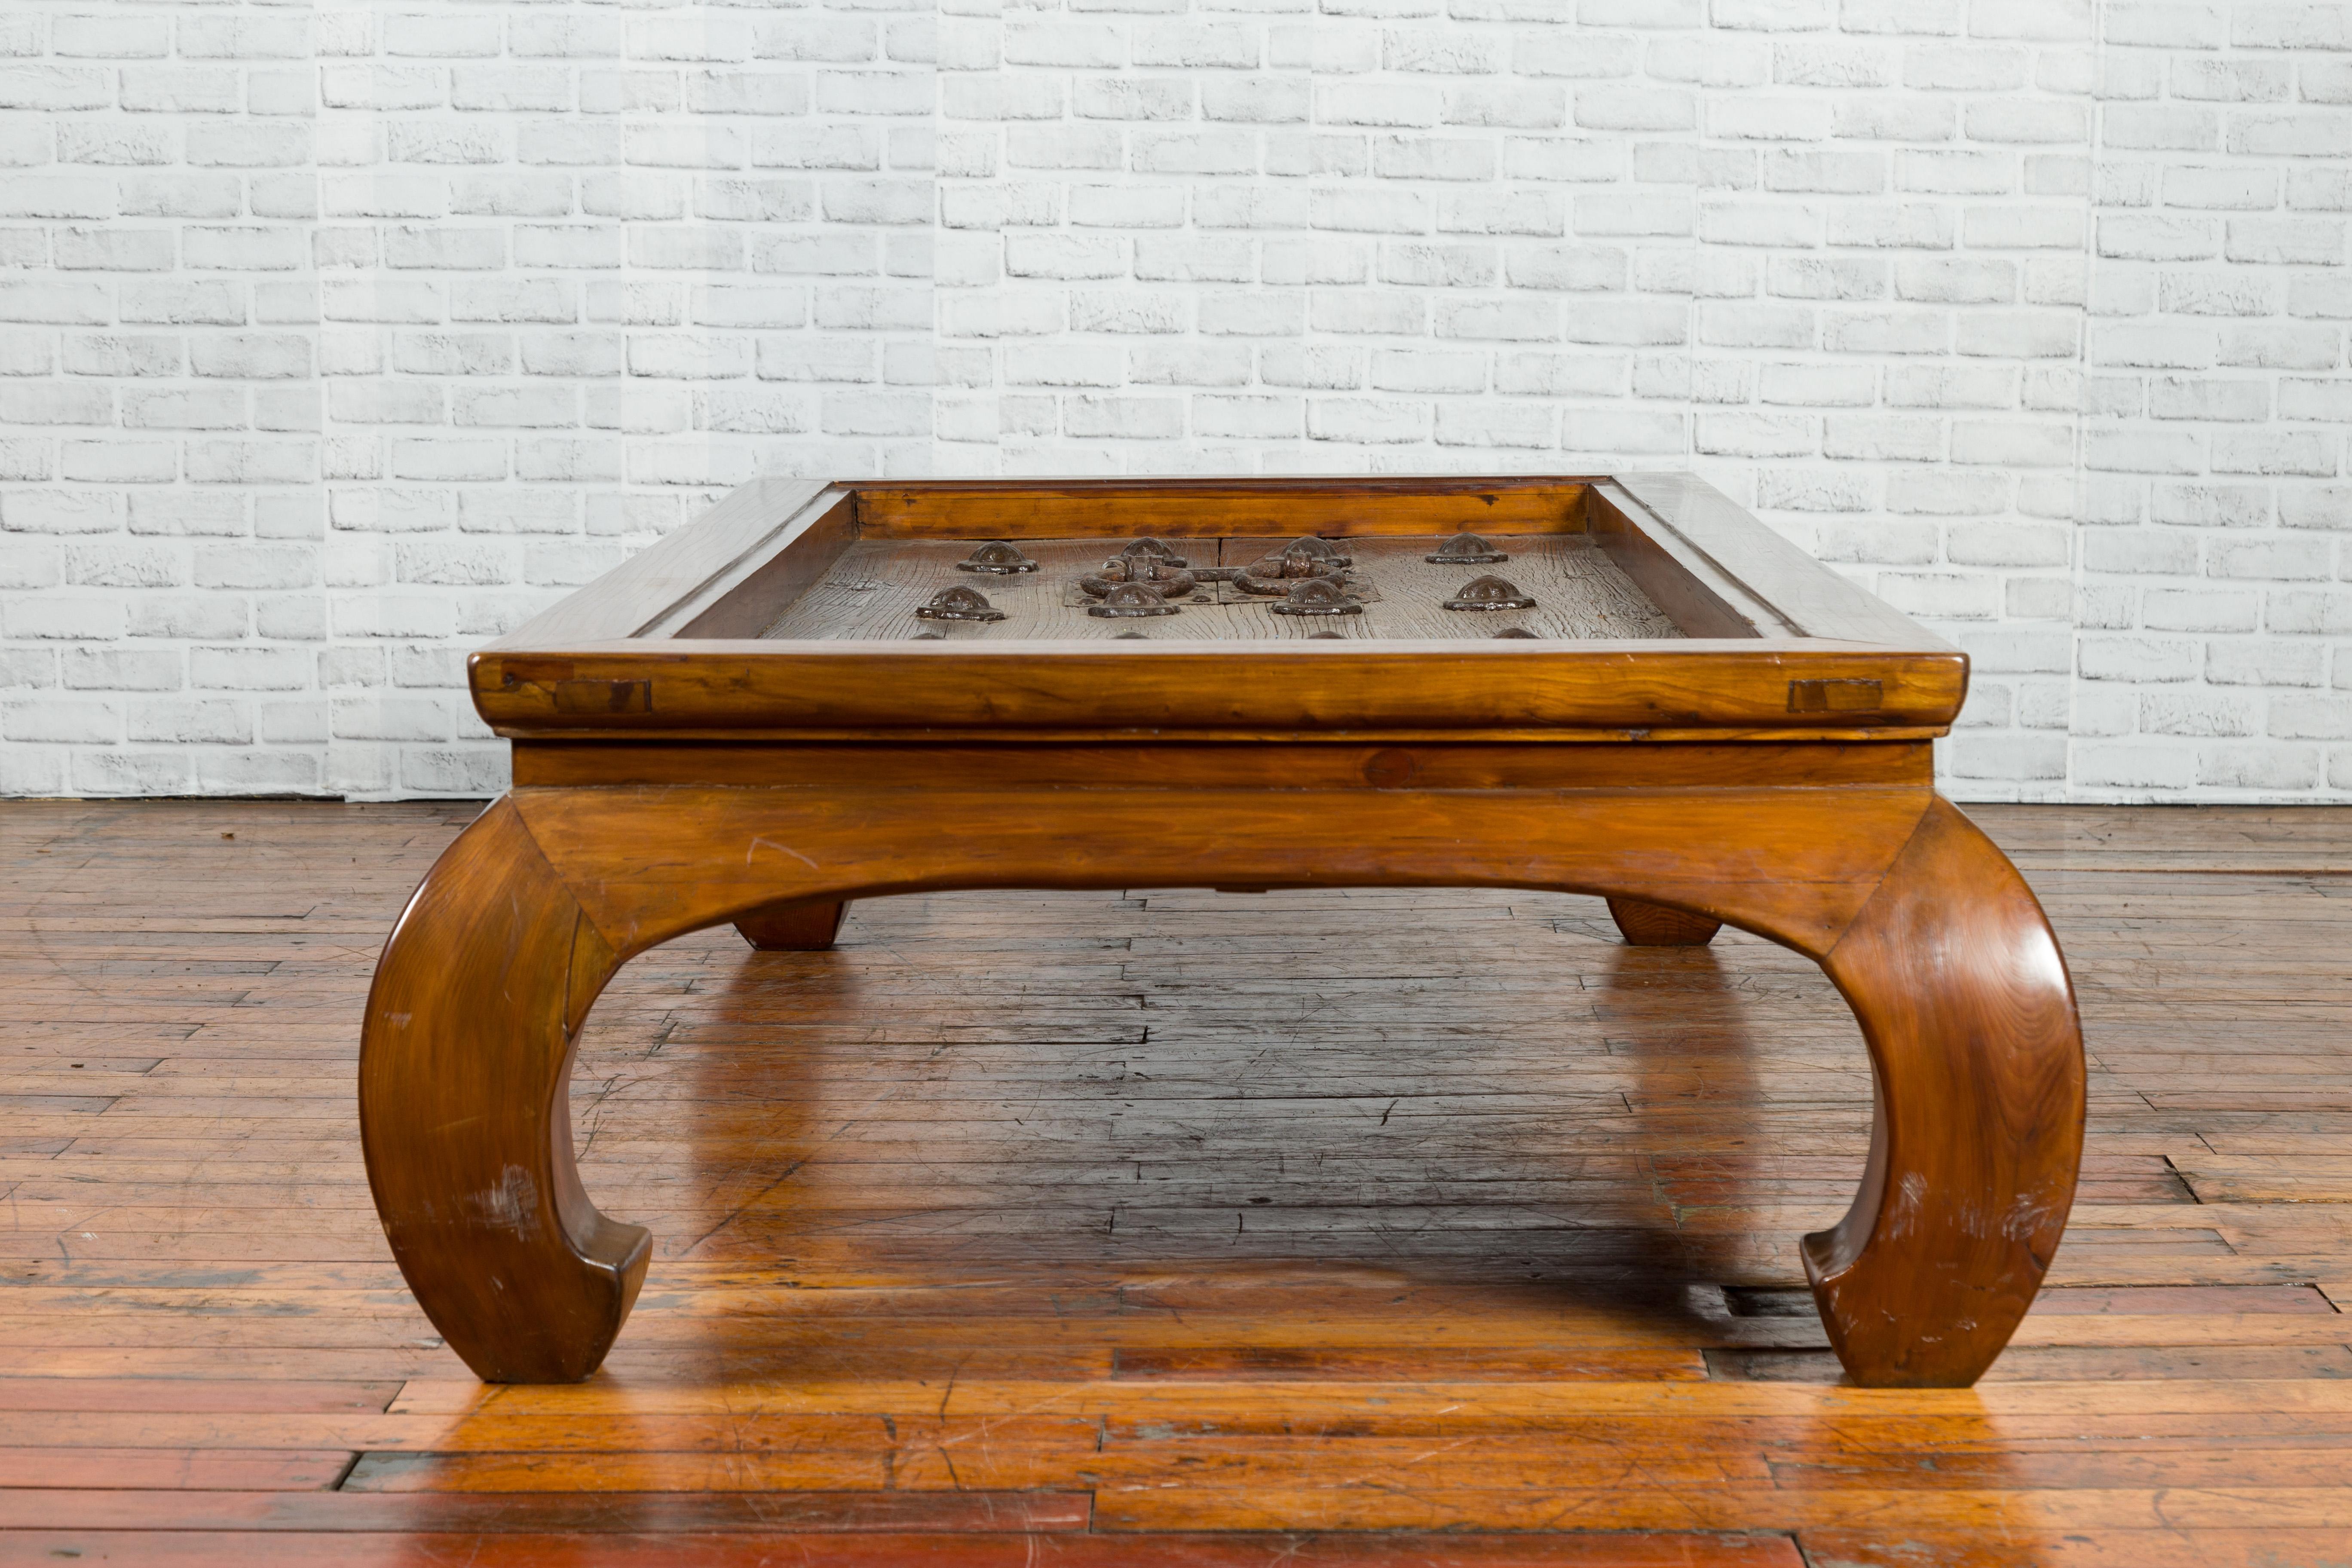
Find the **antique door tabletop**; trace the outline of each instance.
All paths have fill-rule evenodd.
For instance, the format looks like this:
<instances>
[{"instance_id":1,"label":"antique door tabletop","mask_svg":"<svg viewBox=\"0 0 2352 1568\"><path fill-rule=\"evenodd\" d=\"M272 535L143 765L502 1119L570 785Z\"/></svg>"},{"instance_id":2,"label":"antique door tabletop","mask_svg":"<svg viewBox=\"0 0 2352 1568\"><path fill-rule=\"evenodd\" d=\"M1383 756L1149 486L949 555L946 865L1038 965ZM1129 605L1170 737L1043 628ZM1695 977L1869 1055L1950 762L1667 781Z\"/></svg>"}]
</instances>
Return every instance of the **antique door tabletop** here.
<instances>
[{"instance_id":1,"label":"antique door tabletop","mask_svg":"<svg viewBox=\"0 0 2352 1568\"><path fill-rule=\"evenodd\" d=\"M625 960L683 932L731 921L757 946L825 947L851 899L941 889L1493 885L1602 894L1629 942L1704 943L1727 921L1814 958L1855 1010L1872 1058L1877 1100L1867 1172L1844 1220L1801 1243L1823 1322L1852 1378L1867 1385L1966 1386L1995 1359L2031 1303L2064 1226L2079 1164L2085 1097L2079 1026L2064 961L2032 895L2002 854L1933 789L1932 752L1966 693L1967 658L1689 477L758 482L470 658L476 708L513 745L514 785L434 866L387 942L367 1005L359 1096L377 1209L410 1287L448 1342L485 1380L551 1383L591 1375L620 1330L648 1268L649 1234L597 1211L577 1176L566 1084L580 1024Z\"/></svg>"}]
</instances>

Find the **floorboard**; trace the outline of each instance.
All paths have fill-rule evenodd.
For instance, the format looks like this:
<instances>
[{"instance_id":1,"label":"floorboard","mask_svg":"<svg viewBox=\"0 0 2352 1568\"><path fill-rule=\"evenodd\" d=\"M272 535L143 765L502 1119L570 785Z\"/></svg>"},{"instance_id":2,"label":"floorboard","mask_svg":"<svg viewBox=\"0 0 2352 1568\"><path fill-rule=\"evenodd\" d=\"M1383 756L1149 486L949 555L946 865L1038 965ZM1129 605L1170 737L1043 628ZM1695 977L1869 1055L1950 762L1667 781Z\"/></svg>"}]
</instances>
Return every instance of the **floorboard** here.
<instances>
[{"instance_id":1,"label":"floorboard","mask_svg":"<svg viewBox=\"0 0 2352 1568\"><path fill-rule=\"evenodd\" d=\"M2342 955L2352 947L2352 810L2001 807L1974 812L2029 874L2064 942L2083 1002L2092 1079L2086 1179L2048 1289L1995 1372L1974 1391L1875 1392L1843 1385L1804 1290L1794 1238L1840 1214L1863 1167L1871 1089L1857 1029L1813 965L1733 931L1705 951L1623 948L1598 900L1499 890L918 896L855 905L835 952L756 953L722 929L633 961L593 1012L572 1093L584 1180L604 1210L656 1231L646 1289L604 1373L578 1388L484 1388L466 1373L406 1295L369 1205L351 1100L359 1016L376 952L411 888L476 808L468 804L8 803L0 817L0 1564L79 1559L179 1564L873 1563L1851 1568L2352 1565L2352 1049Z\"/></svg>"}]
</instances>

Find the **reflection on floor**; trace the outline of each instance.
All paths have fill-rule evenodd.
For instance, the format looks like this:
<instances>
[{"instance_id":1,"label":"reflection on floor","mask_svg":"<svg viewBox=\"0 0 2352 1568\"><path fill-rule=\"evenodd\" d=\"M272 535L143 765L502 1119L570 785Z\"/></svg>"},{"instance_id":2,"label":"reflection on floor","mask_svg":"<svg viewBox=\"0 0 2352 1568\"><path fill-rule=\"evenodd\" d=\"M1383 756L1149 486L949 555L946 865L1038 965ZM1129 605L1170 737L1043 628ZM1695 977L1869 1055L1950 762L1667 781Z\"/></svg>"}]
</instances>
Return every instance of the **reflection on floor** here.
<instances>
[{"instance_id":1,"label":"reflection on floor","mask_svg":"<svg viewBox=\"0 0 2352 1568\"><path fill-rule=\"evenodd\" d=\"M0 805L0 1559L247 1563L601 1563L658 1548L661 1563L2055 1564L2324 1564L2352 1555L2352 812L2008 808L1979 811L2050 906L2082 992L2093 1071L2088 1179L2045 1297L1988 1382L1965 1394L1843 1388L1802 1288L1793 1239L1840 1213L1861 1169L1870 1089L1857 1030L1812 965L1733 932L1708 950L1623 949L1596 900L1498 892L966 894L856 905L831 953L753 953L730 931L703 933L632 963L591 1017L573 1094L586 1183L607 1213L653 1226L659 1248L645 1294L603 1374L573 1389L483 1389L406 1298L369 1205L350 1102L360 1002L389 921L470 805Z\"/></svg>"}]
</instances>

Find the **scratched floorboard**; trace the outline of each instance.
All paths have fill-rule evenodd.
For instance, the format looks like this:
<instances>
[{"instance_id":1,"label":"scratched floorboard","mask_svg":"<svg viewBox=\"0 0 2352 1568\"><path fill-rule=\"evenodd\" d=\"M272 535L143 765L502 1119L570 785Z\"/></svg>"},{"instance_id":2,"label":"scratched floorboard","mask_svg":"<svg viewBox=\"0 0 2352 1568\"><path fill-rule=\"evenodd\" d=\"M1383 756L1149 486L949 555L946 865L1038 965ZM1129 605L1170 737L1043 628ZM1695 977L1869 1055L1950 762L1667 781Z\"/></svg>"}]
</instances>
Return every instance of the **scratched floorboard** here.
<instances>
[{"instance_id":1,"label":"scratched floorboard","mask_svg":"<svg viewBox=\"0 0 2352 1568\"><path fill-rule=\"evenodd\" d=\"M591 1017L573 1094L586 1183L606 1211L654 1226L659 1247L642 1301L604 1373L576 1389L482 1389L408 1300L369 1207L350 1101L359 1008L389 921L471 805L0 805L0 1563L677 1563L1717 1564L2345 1565L2352 1551L2352 1049L2342 955L2352 947L2352 812L1988 808L2053 914L2083 996L2093 1079L2087 1178L2051 1289L1991 1378L1967 1394L1844 1388L1803 1292L1793 1238L1840 1212L1862 1167L1870 1090L1856 1028L1811 964L1730 932L1706 952L1622 949L1594 900L1488 891L954 895L859 905L830 954L753 954L728 931L693 936L629 964Z\"/></svg>"}]
</instances>

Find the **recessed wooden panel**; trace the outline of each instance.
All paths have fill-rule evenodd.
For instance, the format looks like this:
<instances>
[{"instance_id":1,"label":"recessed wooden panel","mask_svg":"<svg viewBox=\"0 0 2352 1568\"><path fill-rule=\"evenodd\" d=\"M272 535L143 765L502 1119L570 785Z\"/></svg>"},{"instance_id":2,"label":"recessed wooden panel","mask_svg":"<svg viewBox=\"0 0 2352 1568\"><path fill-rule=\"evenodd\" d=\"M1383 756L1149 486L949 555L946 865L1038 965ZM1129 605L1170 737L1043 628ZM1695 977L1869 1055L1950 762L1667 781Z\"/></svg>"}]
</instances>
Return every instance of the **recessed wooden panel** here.
<instances>
[{"instance_id":1,"label":"recessed wooden panel","mask_svg":"<svg viewBox=\"0 0 2352 1568\"><path fill-rule=\"evenodd\" d=\"M902 641L932 635L951 641L1112 641L1130 635L1156 640L1302 639L1330 633L1350 639L1481 640L1507 630L1542 640L1680 638L1682 631L1608 555L1580 534L1483 534L1509 558L1499 564L1441 565L1428 562L1450 535L1366 538L1351 542L1349 581L1364 605L1360 613L1323 616L1278 614L1279 598L1245 595L1227 584L1205 584L1172 615L1131 618L1095 616L1075 584L1117 550L1120 542L1089 538L1024 541L1024 552L1039 564L1034 573L996 575L963 572L957 566L982 540L865 539L853 545L762 634L785 640ZM1532 608L1497 612L1447 610L1442 606L1474 578L1500 574L1538 601ZM1189 555L1194 566L1238 567L1281 549L1294 535L1202 541ZM917 612L938 592L957 587L977 589L1006 619L987 623L925 620Z\"/></svg>"}]
</instances>

